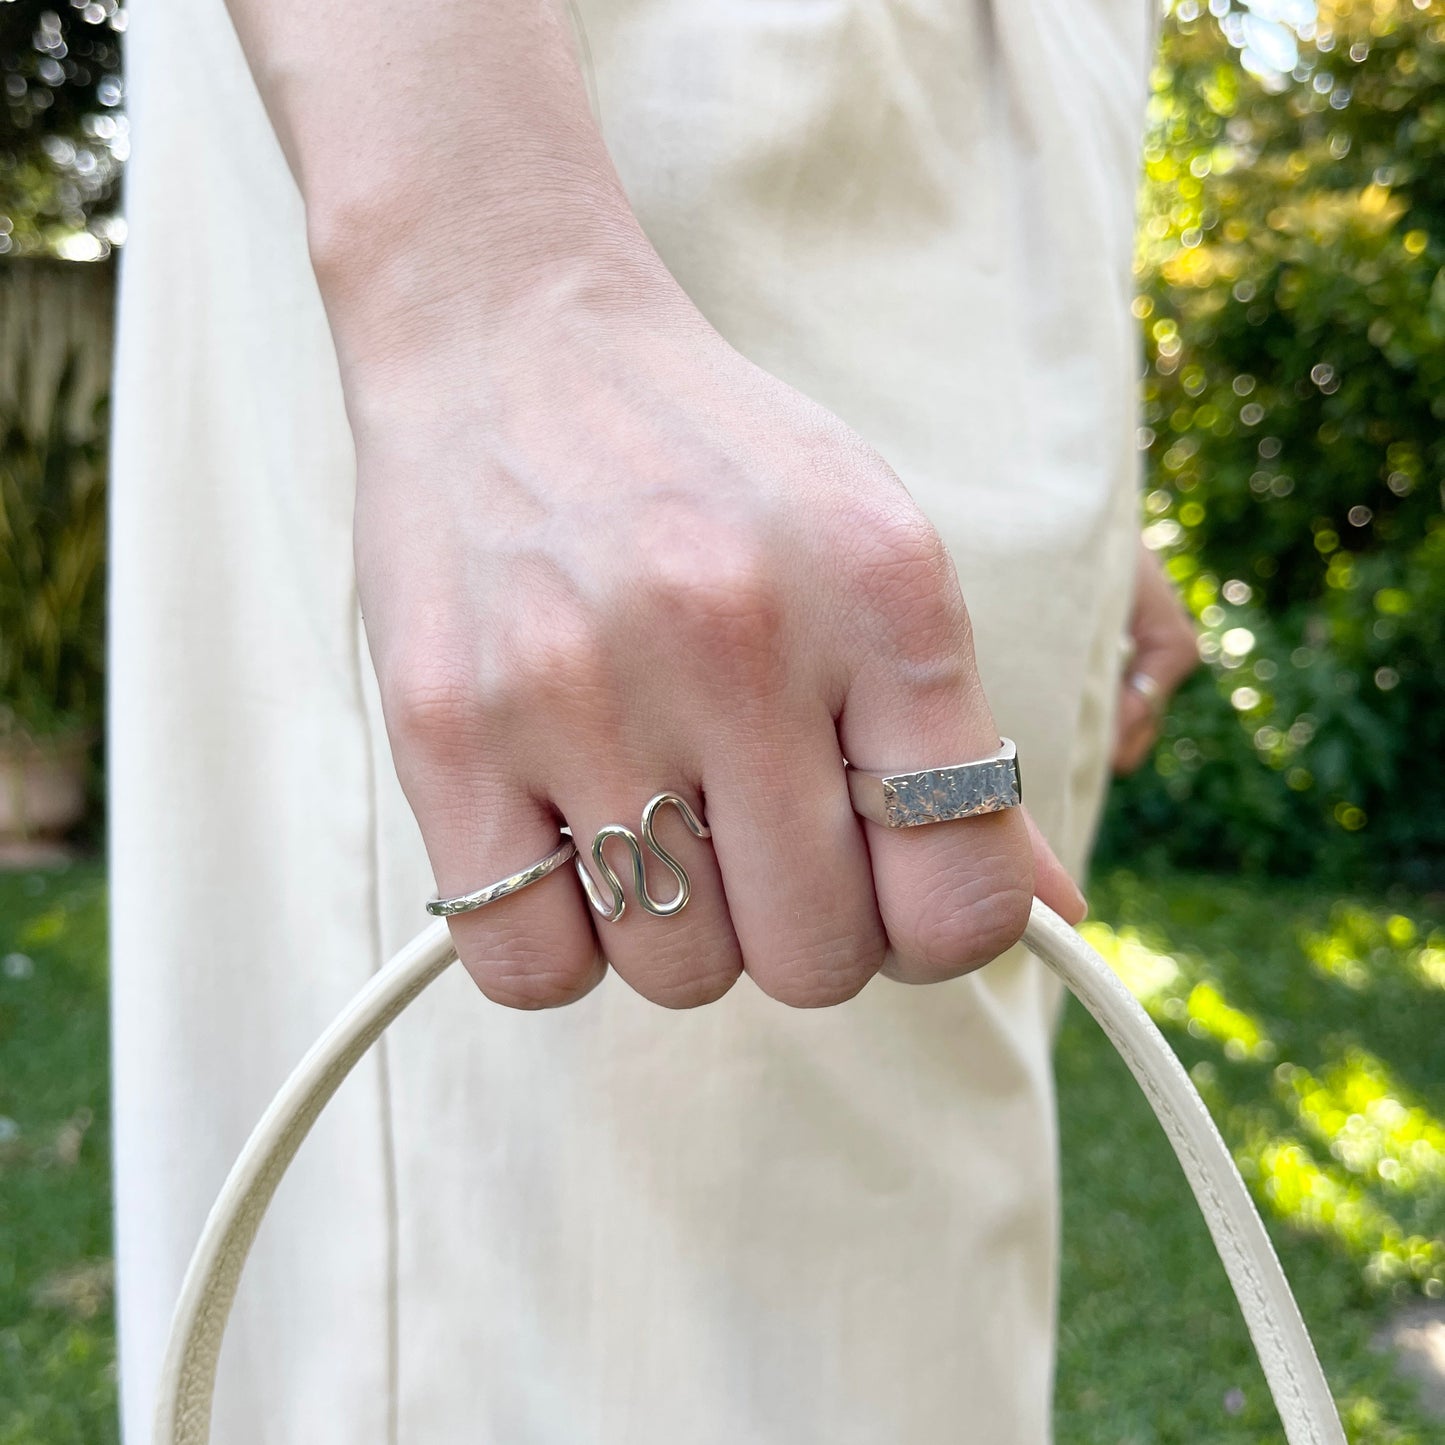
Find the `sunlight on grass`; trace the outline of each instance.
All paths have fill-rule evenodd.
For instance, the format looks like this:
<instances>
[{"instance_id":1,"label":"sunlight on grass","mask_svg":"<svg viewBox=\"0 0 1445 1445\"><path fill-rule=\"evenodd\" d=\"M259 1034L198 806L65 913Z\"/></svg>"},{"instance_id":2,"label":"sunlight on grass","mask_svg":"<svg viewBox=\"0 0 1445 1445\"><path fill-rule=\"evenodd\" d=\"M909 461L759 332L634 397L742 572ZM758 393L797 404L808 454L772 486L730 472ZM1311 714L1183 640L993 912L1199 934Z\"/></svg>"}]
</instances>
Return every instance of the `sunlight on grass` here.
<instances>
[{"instance_id":1,"label":"sunlight on grass","mask_svg":"<svg viewBox=\"0 0 1445 1445\"><path fill-rule=\"evenodd\" d=\"M1170 991L1180 978L1180 967L1175 957L1152 950L1132 929L1115 930L1101 921L1090 919L1081 924L1079 931L1088 943L1102 955L1138 1000L1152 1013L1159 1009L1174 995Z\"/></svg>"},{"instance_id":2,"label":"sunlight on grass","mask_svg":"<svg viewBox=\"0 0 1445 1445\"><path fill-rule=\"evenodd\" d=\"M1276 1078L1290 1091L1288 1100L1298 1116L1352 1174L1368 1177L1375 1174L1387 1186L1404 1192L1445 1185L1445 1127L1423 1107L1402 1101L1402 1089L1381 1060L1356 1047L1317 1078L1301 1067L1287 1064L1276 1071Z\"/></svg>"},{"instance_id":3,"label":"sunlight on grass","mask_svg":"<svg viewBox=\"0 0 1445 1445\"><path fill-rule=\"evenodd\" d=\"M1414 969L1421 982L1445 992L1445 939L1440 946L1433 945L1420 950L1414 960Z\"/></svg>"},{"instance_id":4,"label":"sunlight on grass","mask_svg":"<svg viewBox=\"0 0 1445 1445\"><path fill-rule=\"evenodd\" d=\"M1277 1056L1276 1047L1259 1019L1228 1002L1218 982L1201 976L1200 966L1151 949L1134 931L1126 929L1117 931L1094 919L1080 928L1089 943L1108 961L1134 995L1158 1021L1183 1021L1192 1037L1216 1040L1231 1061L1256 1060L1268 1063Z\"/></svg>"},{"instance_id":5,"label":"sunlight on grass","mask_svg":"<svg viewBox=\"0 0 1445 1445\"><path fill-rule=\"evenodd\" d=\"M1445 931L1394 909L1343 901L1330 906L1327 927L1296 927L1291 949L1270 941L1270 974L1253 974L1238 958L1151 937L1135 927L1092 920L1082 930L1161 1026L1178 1038L1180 1030L1205 1048L1190 1070L1230 1141L1240 1166L1264 1206L1293 1227L1331 1240L1357 1261L1361 1280L1368 1288L1445 1295L1445 1124L1380 1055L1344 1030L1312 1028L1311 1008L1299 1013L1299 985L1313 974L1317 989L1338 988L1347 996L1382 990L1395 993L1445 987ZM1256 980L1295 989L1294 1013L1269 1021L1266 1007L1242 1007L1241 993ZM1220 1065L1257 1066L1283 1059L1239 1101Z\"/></svg>"},{"instance_id":6,"label":"sunlight on grass","mask_svg":"<svg viewBox=\"0 0 1445 1445\"><path fill-rule=\"evenodd\" d=\"M1377 1432L1389 1429L1389 1424L1380 1403L1371 1396L1360 1394L1351 1394L1338 1402L1342 1419L1351 1439L1377 1438ZM1385 1438L1400 1438L1394 1431Z\"/></svg>"},{"instance_id":7,"label":"sunlight on grass","mask_svg":"<svg viewBox=\"0 0 1445 1445\"><path fill-rule=\"evenodd\" d=\"M1343 902L1332 906L1328 929L1321 931L1301 930L1299 941L1302 951L1317 971L1359 990L1369 987L1379 969L1395 970L1402 964L1422 982L1445 990L1445 930L1436 928L1422 940L1420 926L1409 916Z\"/></svg>"},{"instance_id":8,"label":"sunlight on grass","mask_svg":"<svg viewBox=\"0 0 1445 1445\"><path fill-rule=\"evenodd\" d=\"M1189 1031L1195 1038L1210 1038L1220 1043L1227 1058L1236 1062L1250 1059L1268 1062L1277 1056L1277 1048L1256 1018L1243 1010L1229 1004L1218 986L1203 980L1192 988L1185 1004Z\"/></svg>"},{"instance_id":9,"label":"sunlight on grass","mask_svg":"<svg viewBox=\"0 0 1445 1445\"><path fill-rule=\"evenodd\" d=\"M1090 879L1091 918L1081 929L1150 1012L1200 1089L1260 1206L1336 1394L1352 1445L1422 1445L1445 1438L1440 1421L1424 1414L1416 1388L1375 1343L1399 1313L1441 1293L1440 1241L1445 1238L1445 1096L1440 1065L1445 995L1432 971L1445 957L1445 936L1437 900L1398 895L1347 901L1317 886L1119 871ZM1063 1445L1186 1440L1218 1445L1276 1445L1280 1426L1201 1220L1151 1113L1091 1021L1068 1009L1057 1057L1064 1152L1065 1236L1056 1439Z\"/></svg>"},{"instance_id":10,"label":"sunlight on grass","mask_svg":"<svg viewBox=\"0 0 1445 1445\"><path fill-rule=\"evenodd\" d=\"M1289 1136L1267 1138L1256 1148L1246 1145L1240 1157L1242 1171L1254 1184L1262 1181L1264 1198L1278 1216L1306 1232L1328 1235L1363 1260L1362 1277L1368 1285L1379 1288L1415 1282L1426 1295L1439 1297L1445 1252L1439 1240L1411 1233L1363 1187L1341 1171L1319 1163L1303 1142Z\"/></svg>"},{"instance_id":11,"label":"sunlight on grass","mask_svg":"<svg viewBox=\"0 0 1445 1445\"><path fill-rule=\"evenodd\" d=\"M1276 1093L1307 1134L1328 1150L1332 1163L1320 1163L1298 1139L1273 1139L1243 1151L1244 1161L1255 1165L1271 1204L1297 1227L1333 1234L1364 1260L1364 1280L1377 1287L1413 1282L1430 1298L1445 1294L1445 1240L1420 1228L1417 1205L1445 1199L1445 1126L1424 1107L1401 1097L1403 1090L1382 1061L1357 1047L1315 1075L1300 1065L1282 1064L1275 1072Z\"/></svg>"},{"instance_id":12,"label":"sunlight on grass","mask_svg":"<svg viewBox=\"0 0 1445 1445\"><path fill-rule=\"evenodd\" d=\"M18 935L16 941L21 949L41 948L57 944L64 936L71 921L70 906L63 903L38 914L27 922Z\"/></svg>"}]
</instances>

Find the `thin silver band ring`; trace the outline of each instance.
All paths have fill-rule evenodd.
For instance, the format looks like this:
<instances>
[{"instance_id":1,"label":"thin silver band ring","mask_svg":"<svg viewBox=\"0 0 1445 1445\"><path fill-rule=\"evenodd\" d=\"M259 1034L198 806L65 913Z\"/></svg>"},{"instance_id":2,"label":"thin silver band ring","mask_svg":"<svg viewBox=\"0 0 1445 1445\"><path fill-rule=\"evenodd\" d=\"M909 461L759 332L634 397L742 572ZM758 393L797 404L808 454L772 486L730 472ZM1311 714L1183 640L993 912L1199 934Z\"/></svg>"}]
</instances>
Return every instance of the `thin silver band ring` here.
<instances>
[{"instance_id":1,"label":"thin silver band ring","mask_svg":"<svg viewBox=\"0 0 1445 1445\"><path fill-rule=\"evenodd\" d=\"M1132 671L1125 677L1125 685L1139 696L1147 704L1151 717L1157 722L1162 718L1165 707L1165 698L1160 682L1149 674L1141 671Z\"/></svg>"},{"instance_id":2,"label":"thin silver band ring","mask_svg":"<svg viewBox=\"0 0 1445 1445\"><path fill-rule=\"evenodd\" d=\"M556 848L544 858L524 869L475 891L448 898L434 897L425 904L427 912L435 916L448 917L476 910L516 893L545 878L565 865L576 853L575 842L569 837L564 837Z\"/></svg>"}]
</instances>

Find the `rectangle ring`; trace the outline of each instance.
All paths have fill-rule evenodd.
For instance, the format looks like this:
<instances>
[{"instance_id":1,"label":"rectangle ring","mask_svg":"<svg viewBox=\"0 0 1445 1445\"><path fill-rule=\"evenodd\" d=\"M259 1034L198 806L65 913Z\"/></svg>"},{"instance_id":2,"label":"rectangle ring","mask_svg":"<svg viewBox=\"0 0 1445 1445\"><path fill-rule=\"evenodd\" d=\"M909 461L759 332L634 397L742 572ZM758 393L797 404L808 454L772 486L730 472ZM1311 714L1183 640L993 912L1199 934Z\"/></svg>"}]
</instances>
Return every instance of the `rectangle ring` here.
<instances>
[{"instance_id":1,"label":"rectangle ring","mask_svg":"<svg viewBox=\"0 0 1445 1445\"><path fill-rule=\"evenodd\" d=\"M985 815L1018 806L1023 798L1015 744L1006 738L994 754L971 762L937 768L886 774L872 773L849 766L848 773L851 800L856 812L888 828L911 827Z\"/></svg>"}]
</instances>

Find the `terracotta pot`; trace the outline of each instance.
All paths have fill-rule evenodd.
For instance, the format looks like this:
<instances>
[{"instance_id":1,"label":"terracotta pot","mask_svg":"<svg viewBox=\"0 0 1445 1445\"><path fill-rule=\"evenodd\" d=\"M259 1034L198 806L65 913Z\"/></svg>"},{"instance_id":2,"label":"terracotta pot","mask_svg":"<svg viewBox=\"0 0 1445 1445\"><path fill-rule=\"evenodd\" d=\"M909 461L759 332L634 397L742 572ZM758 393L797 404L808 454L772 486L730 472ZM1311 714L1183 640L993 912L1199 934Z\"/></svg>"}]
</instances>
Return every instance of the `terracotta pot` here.
<instances>
[{"instance_id":1,"label":"terracotta pot","mask_svg":"<svg viewBox=\"0 0 1445 1445\"><path fill-rule=\"evenodd\" d=\"M0 852L12 854L29 846L52 843L78 824L85 815L87 770L93 737L86 732L36 739L21 733L0 737Z\"/></svg>"}]
</instances>

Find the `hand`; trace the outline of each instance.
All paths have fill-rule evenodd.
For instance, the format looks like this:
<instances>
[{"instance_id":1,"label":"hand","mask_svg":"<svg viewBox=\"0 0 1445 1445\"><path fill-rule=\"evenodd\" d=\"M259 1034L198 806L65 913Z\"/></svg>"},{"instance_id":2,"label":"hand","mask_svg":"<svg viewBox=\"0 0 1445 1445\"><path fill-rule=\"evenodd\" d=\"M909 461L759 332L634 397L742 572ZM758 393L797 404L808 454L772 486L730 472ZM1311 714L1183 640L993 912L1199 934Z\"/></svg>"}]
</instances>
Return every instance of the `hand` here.
<instances>
[{"instance_id":1,"label":"hand","mask_svg":"<svg viewBox=\"0 0 1445 1445\"><path fill-rule=\"evenodd\" d=\"M582 850L606 823L637 824L645 800L673 788L705 810L712 844L693 838L669 809L660 816L659 837L690 871L693 900L674 918L652 918L631 905L619 924L596 923L570 868L500 903L450 921L463 963L490 998L519 1008L564 1004L588 992L610 965L658 1004L689 1007L721 997L744 969L772 997L800 1007L837 1003L856 994L877 970L910 983L950 978L987 962L1019 939L1034 891L1076 921L1083 901L1021 810L895 832L860 822L849 806L842 758L870 768L918 768L978 757L996 748L999 734L975 671L967 612L947 551L889 467L835 417L748 362L720 339L678 290L560 284L508 331L458 324L380 368L347 363L347 400L358 452L356 551L359 586L396 764L444 895L472 890L544 856L568 822Z\"/></svg>"},{"instance_id":2,"label":"hand","mask_svg":"<svg viewBox=\"0 0 1445 1445\"><path fill-rule=\"evenodd\" d=\"M667 271L631 209L592 115L564 7L532 0L444 3L427 26L400 25L386 0L306 8L276 0L229 0L237 29L306 207L309 248L331 328L357 450L356 571L396 764L444 893L470 892L550 853L565 820L584 846L609 822L636 826L647 799L672 788L706 808L711 847L665 810L658 834L692 873L693 901L672 919L638 912L599 926L609 960L628 982L659 1003L693 1005L722 995L745 967L766 992L793 1004L830 1004L854 995L880 966L901 980L947 978L988 960L1020 936L1033 890L1075 919L1083 902L1020 811L894 833L859 823L849 807L842 756L868 768L932 767L993 752L999 737L977 679L958 580L939 540L885 464L837 420L742 359L711 330ZM461 958L490 997L519 1006L562 1004L588 991L606 967L579 882L565 871L451 924ZM469 56L467 85L435 84L457 53Z\"/></svg>"},{"instance_id":3,"label":"hand","mask_svg":"<svg viewBox=\"0 0 1445 1445\"><path fill-rule=\"evenodd\" d=\"M1196 629L1156 554L1139 544L1134 601L1129 627L1133 653L1123 672L1117 709L1113 767L1117 774L1129 774L1139 767L1158 738L1160 722L1169 697L1199 664ZM1153 693L1148 691L1138 679L1148 679Z\"/></svg>"}]
</instances>

